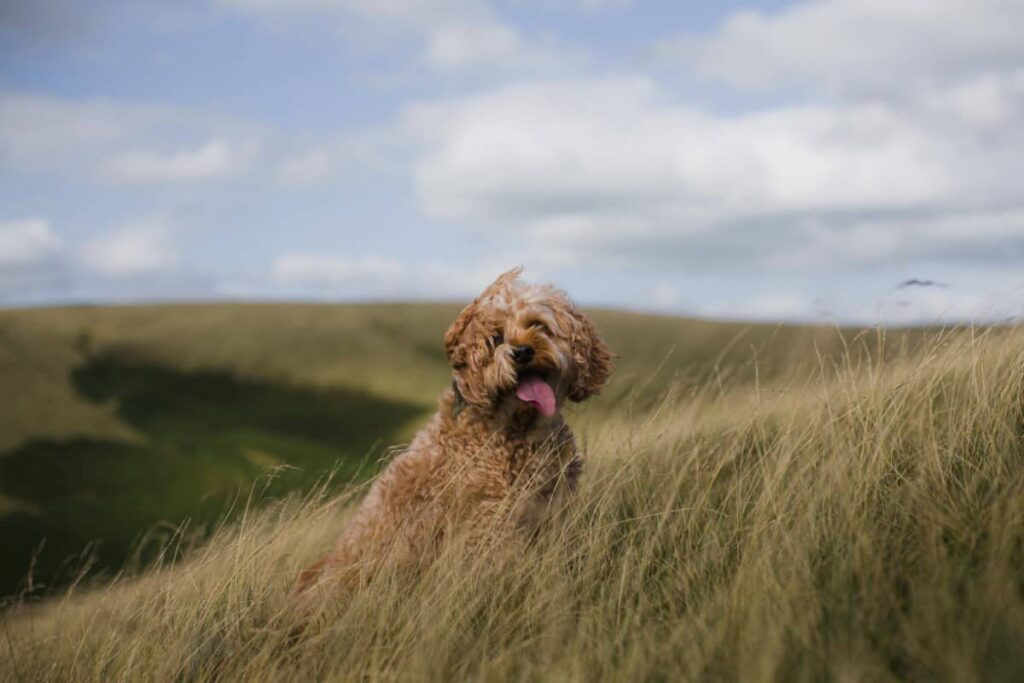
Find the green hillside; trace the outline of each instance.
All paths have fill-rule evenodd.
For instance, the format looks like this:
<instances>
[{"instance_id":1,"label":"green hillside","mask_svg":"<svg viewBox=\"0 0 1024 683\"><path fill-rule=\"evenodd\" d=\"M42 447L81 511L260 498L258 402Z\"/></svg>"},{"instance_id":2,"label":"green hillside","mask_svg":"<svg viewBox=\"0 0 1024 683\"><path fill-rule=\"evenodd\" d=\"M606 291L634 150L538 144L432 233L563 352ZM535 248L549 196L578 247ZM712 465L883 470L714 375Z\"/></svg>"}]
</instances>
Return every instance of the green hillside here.
<instances>
[{"instance_id":1,"label":"green hillside","mask_svg":"<svg viewBox=\"0 0 1024 683\"><path fill-rule=\"evenodd\" d=\"M280 467L274 483L259 492L268 498L308 486L332 469L341 482L372 475L387 447L407 440L433 409L434 398L450 379L440 340L460 306L450 304L360 305L234 304L16 310L0 312L0 372L5 408L0 414L0 530L6 546L0 565L0 596L17 593L32 565L35 590L67 581L81 565L87 546L94 560L93 574L101 576L121 567L135 547L145 561L148 545L138 543L147 532L158 539L188 519L189 529L201 538L210 522L221 519L259 476ZM733 388L821 371L820 359L837 358L860 341L873 348L879 342L874 333L818 328L719 323L597 310L594 319L620 358L606 394L588 406L585 415L602 415L628 404L632 412L655 405L668 386ZM890 335L887 346L903 345L920 333Z\"/></svg>"},{"instance_id":2,"label":"green hillside","mask_svg":"<svg viewBox=\"0 0 1024 683\"><path fill-rule=\"evenodd\" d=\"M500 533L476 539L470 551L455 534L427 567L385 562L356 586L307 604L294 596L295 578L337 538L364 487L238 501L234 520L205 535L187 536L159 561L91 587L74 586L45 601L31 594L0 610L0 681L516 681L764 681L1020 681L1024 671L1024 332L1014 328L878 335L799 328L749 327L600 312L594 315L621 355L620 370L606 395L570 415L588 457L578 494L561 519L523 545ZM37 414L78 419L32 423L1 460L9 507L4 540L17 528L48 532L61 555L90 538L102 538L101 551L176 515L215 519L228 495L271 463L301 464L315 473L336 464L348 473L422 422L432 392L394 368L417 368L443 385L447 375L433 345L451 308L258 306L25 312L12 314L7 328L21 353L37 358ZM267 496L307 484L298 474L276 481ZM65 435L24 438L29 427ZM100 560L110 569L122 558L110 551Z\"/></svg>"}]
</instances>

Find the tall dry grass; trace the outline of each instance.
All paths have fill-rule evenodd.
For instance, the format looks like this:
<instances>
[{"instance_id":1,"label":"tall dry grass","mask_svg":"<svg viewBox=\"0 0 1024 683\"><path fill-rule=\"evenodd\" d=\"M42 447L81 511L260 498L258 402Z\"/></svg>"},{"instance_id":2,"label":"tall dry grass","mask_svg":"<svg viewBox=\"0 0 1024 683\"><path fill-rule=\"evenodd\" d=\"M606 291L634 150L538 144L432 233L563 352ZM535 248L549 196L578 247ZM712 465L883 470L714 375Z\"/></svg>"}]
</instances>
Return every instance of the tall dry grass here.
<instances>
[{"instance_id":1,"label":"tall dry grass","mask_svg":"<svg viewBox=\"0 0 1024 683\"><path fill-rule=\"evenodd\" d=\"M155 568L97 590L80 590L7 611L0 632L0 670L5 680L137 681L142 680L773 680L1024 680L1024 334L1011 330L976 335L968 331L942 335L908 358L856 353L815 380L720 391L715 384L680 388L653 411L634 415L623 404L613 417L580 415L576 421L591 454L581 492L564 525L548 530L526 549L500 543L468 553L455 543L425 572L381 571L360 589L323 606L323 617L297 630L288 595L297 571L325 548L342 523L349 500L313 496L247 514L173 568Z\"/></svg>"}]
</instances>

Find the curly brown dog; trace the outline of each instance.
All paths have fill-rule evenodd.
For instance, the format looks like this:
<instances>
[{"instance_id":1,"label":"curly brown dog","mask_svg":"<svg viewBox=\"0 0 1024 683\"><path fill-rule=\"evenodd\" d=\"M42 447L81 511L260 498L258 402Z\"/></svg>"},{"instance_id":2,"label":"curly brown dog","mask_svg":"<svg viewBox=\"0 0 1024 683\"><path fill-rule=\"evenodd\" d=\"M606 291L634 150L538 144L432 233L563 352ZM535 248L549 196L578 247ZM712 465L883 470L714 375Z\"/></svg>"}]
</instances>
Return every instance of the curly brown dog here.
<instances>
[{"instance_id":1,"label":"curly brown dog","mask_svg":"<svg viewBox=\"0 0 1024 683\"><path fill-rule=\"evenodd\" d=\"M581 468L581 456L560 411L565 400L580 401L599 392L611 372L611 354L588 318L578 312L564 293L551 286L528 285L519 280L520 268L503 274L462 311L443 339L454 377L453 385L440 395L438 411L404 451L382 472L327 556L300 574L297 591L350 584L384 557L413 562L429 561L443 539L455 534L484 536L512 528L529 535L574 491Z\"/></svg>"}]
</instances>

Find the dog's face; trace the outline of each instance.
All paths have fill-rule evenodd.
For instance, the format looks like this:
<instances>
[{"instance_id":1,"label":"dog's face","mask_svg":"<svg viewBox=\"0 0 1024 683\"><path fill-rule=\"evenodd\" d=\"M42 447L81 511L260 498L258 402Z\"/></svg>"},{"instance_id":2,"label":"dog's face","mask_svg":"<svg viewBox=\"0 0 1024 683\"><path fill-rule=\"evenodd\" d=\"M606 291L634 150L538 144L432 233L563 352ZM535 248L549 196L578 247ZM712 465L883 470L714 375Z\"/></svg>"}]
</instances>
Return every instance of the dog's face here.
<instances>
[{"instance_id":1,"label":"dog's face","mask_svg":"<svg viewBox=\"0 0 1024 683\"><path fill-rule=\"evenodd\" d=\"M588 318L578 311L563 293L549 286L530 286L518 280L520 270L516 269L503 274L460 314L445 334L445 345L459 391L468 403L496 409L511 402L515 408L535 411L545 417L555 414L565 400L581 401L599 392L611 372L611 354Z\"/></svg>"}]
</instances>

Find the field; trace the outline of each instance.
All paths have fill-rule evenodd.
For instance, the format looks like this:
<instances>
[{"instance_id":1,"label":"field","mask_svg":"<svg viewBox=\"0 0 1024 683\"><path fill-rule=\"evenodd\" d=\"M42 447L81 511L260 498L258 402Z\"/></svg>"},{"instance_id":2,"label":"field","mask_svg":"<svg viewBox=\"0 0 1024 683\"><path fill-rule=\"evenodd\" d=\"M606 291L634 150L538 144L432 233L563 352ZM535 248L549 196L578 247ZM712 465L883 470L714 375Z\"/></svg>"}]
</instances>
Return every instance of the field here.
<instances>
[{"instance_id":1,"label":"field","mask_svg":"<svg viewBox=\"0 0 1024 683\"><path fill-rule=\"evenodd\" d=\"M468 557L454 544L437 564L417 575L383 572L299 631L287 596L297 571L323 550L388 446L409 438L448 379L438 339L458 308L446 305L299 306L282 304L11 311L0 314L0 372L11 404L0 416L0 523L5 543L2 591L16 596L1 618L0 675L12 680L518 679L593 680L798 679L893 680L905 679L1020 680L1024 671L1024 339L1017 329L887 332L731 324L596 311L595 320L620 358L607 394L570 415L590 458L581 492L566 526L551 530L520 554L498 546ZM93 570L69 589L80 563L65 561L95 540ZM327 470L335 479L314 486Z\"/></svg>"},{"instance_id":2,"label":"field","mask_svg":"<svg viewBox=\"0 0 1024 683\"><path fill-rule=\"evenodd\" d=\"M7 550L0 559L0 598L26 590L31 566L34 593L61 586L76 578L86 560L97 579L122 567L126 561L145 563L186 520L190 536L202 538L270 468L277 468L274 484L259 494L272 499L288 491L305 490L330 470L341 484L373 475L386 448L406 441L432 411L437 394L451 380L439 339L459 308L451 305L400 306L221 305L54 309L0 312L0 381L9 399L0 415L0 530ZM813 357L815 344L834 354L841 338L834 330L740 326L598 311L599 322L620 355L619 368L600 410L636 393L630 406L648 405L677 379L701 383L718 364L727 381L749 383L758 352L761 374L790 370L799 360Z\"/></svg>"}]
</instances>

